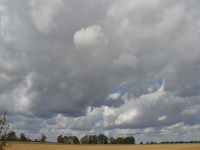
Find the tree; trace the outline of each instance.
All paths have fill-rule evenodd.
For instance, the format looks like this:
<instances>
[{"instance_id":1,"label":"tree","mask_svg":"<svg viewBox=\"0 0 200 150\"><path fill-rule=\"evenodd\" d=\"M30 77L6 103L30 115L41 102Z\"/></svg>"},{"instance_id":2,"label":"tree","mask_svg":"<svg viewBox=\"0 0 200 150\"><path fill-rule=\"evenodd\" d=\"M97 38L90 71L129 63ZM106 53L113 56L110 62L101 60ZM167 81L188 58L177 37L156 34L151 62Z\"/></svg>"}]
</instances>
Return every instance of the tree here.
<instances>
[{"instance_id":1,"label":"tree","mask_svg":"<svg viewBox=\"0 0 200 150\"><path fill-rule=\"evenodd\" d=\"M57 138L57 143L63 143L63 139L62 135L59 135Z\"/></svg>"},{"instance_id":2,"label":"tree","mask_svg":"<svg viewBox=\"0 0 200 150\"><path fill-rule=\"evenodd\" d=\"M46 142L47 136L46 135L42 135L41 140L41 142Z\"/></svg>"},{"instance_id":3,"label":"tree","mask_svg":"<svg viewBox=\"0 0 200 150\"><path fill-rule=\"evenodd\" d=\"M79 138L78 140L77 136L71 136L67 137L69 136L66 136L62 137L62 141L64 143L73 144L71 143L75 144L79 144ZM61 137L59 137L60 138L61 140Z\"/></svg>"},{"instance_id":4,"label":"tree","mask_svg":"<svg viewBox=\"0 0 200 150\"><path fill-rule=\"evenodd\" d=\"M6 140L6 135L4 133L1 137L0 141L2 141Z\"/></svg>"},{"instance_id":5,"label":"tree","mask_svg":"<svg viewBox=\"0 0 200 150\"><path fill-rule=\"evenodd\" d=\"M98 137L98 144L108 144L108 140L107 136L106 136L103 134L99 134Z\"/></svg>"},{"instance_id":6,"label":"tree","mask_svg":"<svg viewBox=\"0 0 200 150\"><path fill-rule=\"evenodd\" d=\"M130 136L132 137L128 137L124 138L123 144L135 144L135 140L134 137Z\"/></svg>"},{"instance_id":7,"label":"tree","mask_svg":"<svg viewBox=\"0 0 200 150\"><path fill-rule=\"evenodd\" d=\"M10 131L8 134L7 139L9 141L16 141L17 139L16 133L14 131Z\"/></svg>"},{"instance_id":8,"label":"tree","mask_svg":"<svg viewBox=\"0 0 200 150\"><path fill-rule=\"evenodd\" d=\"M85 136L81 138L81 143L84 144L89 144L89 135L85 135Z\"/></svg>"},{"instance_id":9,"label":"tree","mask_svg":"<svg viewBox=\"0 0 200 150\"><path fill-rule=\"evenodd\" d=\"M24 133L21 133L20 136L20 141L27 141L27 139Z\"/></svg>"},{"instance_id":10,"label":"tree","mask_svg":"<svg viewBox=\"0 0 200 150\"><path fill-rule=\"evenodd\" d=\"M0 150L4 150L6 146L7 148L9 145L7 143L7 130L9 129L9 125L6 119L6 111L4 114L0 115L0 133L1 139L0 146Z\"/></svg>"},{"instance_id":11,"label":"tree","mask_svg":"<svg viewBox=\"0 0 200 150\"><path fill-rule=\"evenodd\" d=\"M114 137L110 137L109 140L109 144L116 144L116 141Z\"/></svg>"},{"instance_id":12,"label":"tree","mask_svg":"<svg viewBox=\"0 0 200 150\"><path fill-rule=\"evenodd\" d=\"M116 138L116 144L124 144L124 138L123 137L120 137Z\"/></svg>"},{"instance_id":13,"label":"tree","mask_svg":"<svg viewBox=\"0 0 200 150\"><path fill-rule=\"evenodd\" d=\"M72 144L73 142L73 136L69 136L68 138L68 142L66 143Z\"/></svg>"},{"instance_id":14,"label":"tree","mask_svg":"<svg viewBox=\"0 0 200 150\"><path fill-rule=\"evenodd\" d=\"M97 144L98 142L98 137L95 135L90 135L89 138L89 144Z\"/></svg>"},{"instance_id":15,"label":"tree","mask_svg":"<svg viewBox=\"0 0 200 150\"><path fill-rule=\"evenodd\" d=\"M73 142L75 144L79 144L80 143L78 138L76 137L78 136L72 136Z\"/></svg>"},{"instance_id":16,"label":"tree","mask_svg":"<svg viewBox=\"0 0 200 150\"><path fill-rule=\"evenodd\" d=\"M68 143L68 138L69 137L65 136L61 139L63 139L63 143Z\"/></svg>"}]
</instances>

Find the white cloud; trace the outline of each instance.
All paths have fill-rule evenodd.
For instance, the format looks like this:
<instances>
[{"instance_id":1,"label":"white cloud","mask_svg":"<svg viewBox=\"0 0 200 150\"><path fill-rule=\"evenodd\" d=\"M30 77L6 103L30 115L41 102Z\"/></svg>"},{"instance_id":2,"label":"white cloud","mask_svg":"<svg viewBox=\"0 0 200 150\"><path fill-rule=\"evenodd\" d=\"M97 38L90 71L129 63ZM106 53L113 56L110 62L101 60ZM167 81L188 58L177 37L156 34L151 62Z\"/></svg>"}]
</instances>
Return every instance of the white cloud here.
<instances>
[{"instance_id":1,"label":"white cloud","mask_svg":"<svg viewBox=\"0 0 200 150\"><path fill-rule=\"evenodd\" d=\"M102 31L101 26L97 25L94 25L90 26L84 29L83 27L81 30L77 31L76 32L74 35L74 42L76 46L76 47L80 48L83 47L83 48L99 46L103 44L106 44L108 41L108 39L107 39Z\"/></svg>"},{"instance_id":2,"label":"white cloud","mask_svg":"<svg viewBox=\"0 0 200 150\"><path fill-rule=\"evenodd\" d=\"M194 105L196 106L191 106L187 108L181 112L181 115L197 115L200 111L200 105Z\"/></svg>"},{"instance_id":3,"label":"white cloud","mask_svg":"<svg viewBox=\"0 0 200 150\"><path fill-rule=\"evenodd\" d=\"M114 93L110 95L109 94L109 98L113 99L117 99L120 95L120 93Z\"/></svg>"},{"instance_id":4,"label":"white cloud","mask_svg":"<svg viewBox=\"0 0 200 150\"><path fill-rule=\"evenodd\" d=\"M116 125L126 124L127 123L134 122L135 120L135 118L136 120L139 114L137 111L138 110L128 110L130 111L126 111L126 112L119 115L115 122Z\"/></svg>"},{"instance_id":5,"label":"white cloud","mask_svg":"<svg viewBox=\"0 0 200 150\"><path fill-rule=\"evenodd\" d=\"M33 100L36 99L37 95L38 95L37 92L29 93L28 91L32 88L32 84L34 76L33 74L29 74L24 80L23 84L22 84L17 87L16 88L13 92L14 93L12 93L14 97L13 96L14 105L14 109L16 112L25 113L27 114L25 115L33 115L33 112L32 114L31 109L34 104Z\"/></svg>"},{"instance_id":6,"label":"white cloud","mask_svg":"<svg viewBox=\"0 0 200 150\"><path fill-rule=\"evenodd\" d=\"M55 20L54 22L54 18L57 14L62 8L64 4L62 0L56 0L58 1L50 0L40 0L34 1L36 0L30 0L30 4L29 2L31 9L30 14L33 22L37 29L42 32L46 34L50 32L51 32L51 30L56 28L57 26Z\"/></svg>"},{"instance_id":7,"label":"white cloud","mask_svg":"<svg viewBox=\"0 0 200 150\"><path fill-rule=\"evenodd\" d=\"M149 128L147 128L142 131L145 133L149 133L153 132L153 128L151 127Z\"/></svg>"},{"instance_id":8,"label":"white cloud","mask_svg":"<svg viewBox=\"0 0 200 150\"><path fill-rule=\"evenodd\" d=\"M164 116L158 118L159 122L160 121L166 120L166 116L162 115Z\"/></svg>"},{"instance_id":9,"label":"white cloud","mask_svg":"<svg viewBox=\"0 0 200 150\"><path fill-rule=\"evenodd\" d=\"M82 131L90 131L94 128L99 126L101 124L98 124L99 120L102 120L103 118L102 114L103 110L102 108L95 108L95 109L88 111L86 116L79 117L72 119L70 124L69 127L70 129Z\"/></svg>"},{"instance_id":10,"label":"white cloud","mask_svg":"<svg viewBox=\"0 0 200 150\"><path fill-rule=\"evenodd\" d=\"M9 33L10 28L12 25L13 24L14 24L12 20L11 21L11 16L7 13L8 11L7 7L5 5L1 5L0 3L0 14L1 12L0 21L1 24L0 29L0 36L1 34L0 38L3 38L0 40L3 40L7 43L12 44L14 44L12 43L16 41L16 36L12 35L14 34Z\"/></svg>"},{"instance_id":11,"label":"white cloud","mask_svg":"<svg viewBox=\"0 0 200 150\"><path fill-rule=\"evenodd\" d=\"M107 12L107 16L112 17L116 19L123 18L124 16L128 16L132 14L132 15L136 16L136 13L138 13L142 16L139 18L146 17L150 14L154 13L155 11L159 9L161 2L158 0L151 0L147 1L143 0L138 1L136 0L127 0L125 3L120 1L118 1L109 8Z\"/></svg>"}]
</instances>

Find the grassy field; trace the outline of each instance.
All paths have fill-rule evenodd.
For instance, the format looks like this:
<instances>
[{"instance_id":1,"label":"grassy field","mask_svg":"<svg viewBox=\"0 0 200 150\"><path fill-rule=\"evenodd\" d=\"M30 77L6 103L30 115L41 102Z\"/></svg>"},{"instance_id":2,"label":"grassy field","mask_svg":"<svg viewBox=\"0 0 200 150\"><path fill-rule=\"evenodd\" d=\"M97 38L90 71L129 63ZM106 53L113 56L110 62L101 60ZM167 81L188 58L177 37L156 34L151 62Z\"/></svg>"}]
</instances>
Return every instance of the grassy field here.
<instances>
[{"instance_id":1,"label":"grassy field","mask_svg":"<svg viewBox=\"0 0 200 150\"><path fill-rule=\"evenodd\" d=\"M53 144L47 143L43 144L39 143L12 143L11 147L10 147L5 150L200 150L200 144L169 144L147 145L76 145L58 144Z\"/></svg>"}]
</instances>

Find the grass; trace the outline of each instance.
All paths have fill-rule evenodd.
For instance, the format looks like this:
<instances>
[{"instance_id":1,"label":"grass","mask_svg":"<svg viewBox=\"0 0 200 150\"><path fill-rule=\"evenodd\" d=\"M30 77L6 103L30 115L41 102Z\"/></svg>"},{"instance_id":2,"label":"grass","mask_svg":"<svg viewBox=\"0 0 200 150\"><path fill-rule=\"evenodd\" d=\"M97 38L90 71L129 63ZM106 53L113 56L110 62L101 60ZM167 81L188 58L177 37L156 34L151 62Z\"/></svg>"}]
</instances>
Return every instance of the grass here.
<instances>
[{"instance_id":1,"label":"grass","mask_svg":"<svg viewBox=\"0 0 200 150\"><path fill-rule=\"evenodd\" d=\"M12 143L11 147L10 147L5 150L67 150L108 150L106 149L111 150L200 150L200 144L166 144L148 145L107 145L81 145L83 144L76 145L70 144L72 145L65 144L47 143L29 143L16 142Z\"/></svg>"}]
</instances>

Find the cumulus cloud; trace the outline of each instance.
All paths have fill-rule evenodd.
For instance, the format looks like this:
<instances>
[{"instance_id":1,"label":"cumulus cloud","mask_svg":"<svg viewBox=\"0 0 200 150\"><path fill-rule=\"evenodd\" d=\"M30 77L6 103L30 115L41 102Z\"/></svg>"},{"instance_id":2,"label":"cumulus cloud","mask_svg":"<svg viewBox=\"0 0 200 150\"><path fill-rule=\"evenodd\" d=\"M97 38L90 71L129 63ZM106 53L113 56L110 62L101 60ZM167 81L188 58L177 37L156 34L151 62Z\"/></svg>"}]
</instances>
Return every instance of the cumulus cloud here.
<instances>
[{"instance_id":1,"label":"cumulus cloud","mask_svg":"<svg viewBox=\"0 0 200 150\"><path fill-rule=\"evenodd\" d=\"M54 19L59 11L61 10L64 4L62 1L63 0L53 1L52 0L48 1L44 0L44 1L39 0L39 1L30 0L29 4L31 8L30 13L32 20L34 24L39 31L44 33L48 33L52 30L57 27L56 22L55 23Z\"/></svg>"},{"instance_id":2,"label":"cumulus cloud","mask_svg":"<svg viewBox=\"0 0 200 150\"><path fill-rule=\"evenodd\" d=\"M126 73L126 71L131 71L135 70L135 69L137 66L137 59L136 57L131 55L131 54L122 53L119 57L119 58L114 60L113 63L114 67L116 67L116 69Z\"/></svg>"},{"instance_id":3,"label":"cumulus cloud","mask_svg":"<svg viewBox=\"0 0 200 150\"><path fill-rule=\"evenodd\" d=\"M94 25L90 26L84 29L83 27L81 30L77 31L76 32L74 35L74 42L76 46L76 47L81 48L94 47L92 48L97 47L103 44L105 44L109 41L107 40L103 32L102 31L101 26L97 25Z\"/></svg>"},{"instance_id":4,"label":"cumulus cloud","mask_svg":"<svg viewBox=\"0 0 200 150\"><path fill-rule=\"evenodd\" d=\"M164 116L158 118L159 121L162 121L166 119L166 116L162 115Z\"/></svg>"},{"instance_id":5,"label":"cumulus cloud","mask_svg":"<svg viewBox=\"0 0 200 150\"><path fill-rule=\"evenodd\" d=\"M163 86L158 89L159 90L152 93L146 94L138 98L130 98L130 99L126 96L123 97L125 102L120 108L106 108L104 114L104 121L105 119L104 126L107 128L137 128L148 127L168 125L173 124L177 122L183 122L187 120L190 124L195 124L198 118L199 113L198 113L197 109L192 108L188 108L187 106L191 106L194 103L198 103L198 100L199 96L192 99L176 97L173 94L163 91ZM192 118L187 117L187 115L182 115L188 113L192 110L193 113ZM198 108L198 106L195 106L195 108ZM160 115L160 114L165 114L161 116Z\"/></svg>"},{"instance_id":6,"label":"cumulus cloud","mask_svg":"<svg viewBox=\"0 0 200 150\"><path fill-rule=\"evenodd\" d=\"M109 98L113 99L117 99L120 95L120 93L114 93L110 95L109 94Z\"/></svg>"},{"instance_id":7,"label":"cumulus cloud","mask_svg":"<svg viewBox=\"0 0 200 150\"><path fill-rule=\"evenodd\" d=\"M184 110L183 110L181 114L184 115L194 115L199 114L200 110L199 107L200 109L200 105L196 105L188 107Z\"/></svg>"},{"instance_id":8,"label":"cumulus cloud","mask_svg":"<svg viewBox=\"0 0 200 150\"><path fill-rule=\"evenodd\" d=\"M200 29L199 22L200 14L199 1L169 1L151 0L103 1L99 0L93 1L43 0L29 1L22 0L18 2L0 1L1 23L0 52L0 112L8 111L9 118L11 122L11 129L17 132L31 132L36 136L42 133L49 135L51 140L55 141L57 134L76 135L80 137L85 134L93 134L104 133L109 136L125 136L131 134L139 140L143 139L148 140L149 136L156 140L168 139L172 136L182 138L178 135L186 135L184 139L195 137L195 132L199 128L200 64L199 37ZM33 120L35 129L29 127Z\"/></svg>"}]
</instances>

